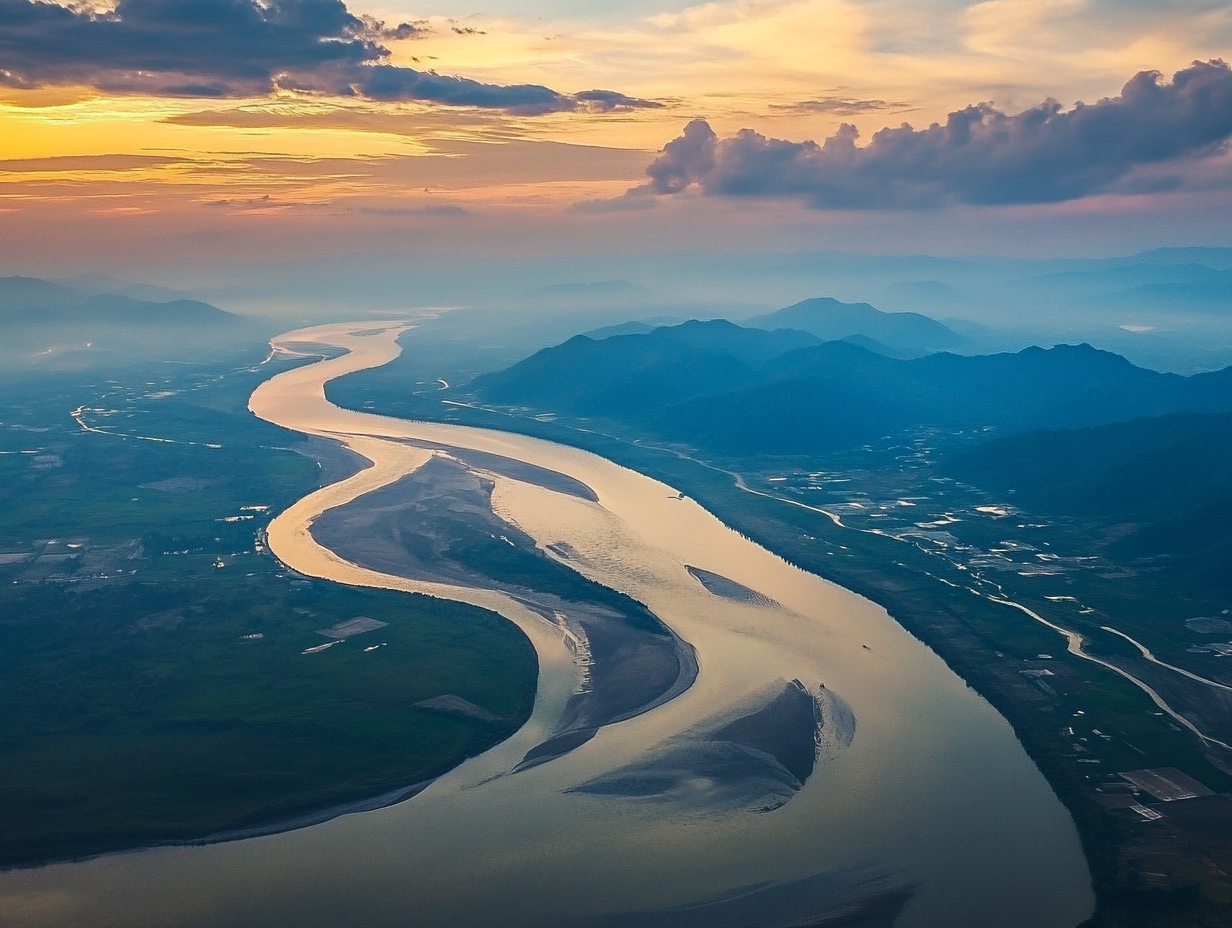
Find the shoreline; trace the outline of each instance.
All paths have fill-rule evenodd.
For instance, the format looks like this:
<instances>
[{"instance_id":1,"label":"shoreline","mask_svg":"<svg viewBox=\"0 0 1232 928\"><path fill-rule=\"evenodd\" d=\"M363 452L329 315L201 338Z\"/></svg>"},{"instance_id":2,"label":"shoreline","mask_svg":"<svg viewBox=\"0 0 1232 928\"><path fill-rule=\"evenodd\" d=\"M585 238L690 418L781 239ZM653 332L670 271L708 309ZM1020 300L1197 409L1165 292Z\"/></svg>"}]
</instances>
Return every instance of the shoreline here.
<instances>
[{"instance_id":1,"label":"shoreline","mask_svg":"<svg viewBox=\"0 0 1232 928\"><path fill-rule=\"evenodd\" d=\"M281 373L254 390L249 407L272 422L339 443L373 464L292 504L270 525L271 550L290 570L336 582L439 595L492 609L524 629L541 660L531 719L509 739L451 769L408 800L371 815L337 815L326 823L246 840L153 849L0 877L0 905L23 905L22 927L122 924L137 928L226 924L241 928L406 924L562 928L594 921L639 925L632 912L676 913L757 883L773 896L747 924L768 927L802 865L809 870L800 923L818 923L858 909L878 891L902 891L901 928L943 924L1008 928L1079 922L1091 909L1088 873L1072 822L1002 717L906 630L870 600L791 565L667 484L593 453L500 431L385 417L337 408L325 399L324 381L395 357L400 326L384 324L385 337L351 335L371 322L286 333L284 341L320 340L361 351ZM573 696L583 691L591 648L603 654L603 641L567 637L561 623L503 593L407 580L362 567L315 544L309 530L316 516L423 466L433 453L397 441L404 438L497 455L568 476L599 498L493 475L491 511L586 580L640 603L694 650L700 672L690 688L646 712L601 728L569 752L510 776L532 747L551 739ZM793 779L804 767L796 716L764 697L785 680L835 696L846 710L820 713L832 730L805 783ZM474 565L536 580L491 531L475 522L457 541L445 529L440 542L461 545ZM576 791L615 772L621 795ZM767 743L760 737L762 705L785 739ZM652 795L626 787L650 769L659 777ZM977 898L962 889L974 879L984 888ZM419 480L440 490L439 476L424 473ZM267 831L308 820L270 822ZM940 834L964 836L937 847Z\"/></svg>"},{"instance_id":2,"label":"shoreline","mask_svg":"<svg viewBox=\"0 0 1232 928\"><path fill-rule=\"evenodd\" d=\"M499 756L537 730L550 728L563 712L566 693L573 690L577 670L558 628L506 593L429 580L414 580L362 567L325 548L312 536L312 524L327 511L338 509L366 494L379 490L414 472L432 459L432 452L394 441L389 437L347 430L333 431L325 423L334 415L361 415L337 408L325 398L324 386L334 378L387 363L401 353L396 338L412 326L404 323L362 323L319 326L277 337L270 344L300 343L317 332L333 338L323 346L343 347L345 353L277 374L257 387L249 398L248 409L256 416L293 431L337 443L345 451L369 463L350 476L310 493L276 516L267 527L268 548L286 567L304 576L363 587L402 591L469 604L495 612L521 629L533 645L540 667L532 715L518 731L479 757ZM289 381L289 393L294 399L293 412L283 408L287 400L279 393ZM297 389L303 384L312 384L306 404ZM393 334L383 342L372 337ZM357 333L355 325L368 325Z\"/></svg>"},{"instance_id":3,"label":"shoreline","mask_svg":"<svg viewBox=\"0 0 1232 928\"><path fill-rule=\"evenodd\" d=\"M380 454L366 452L377 452L379 446L373 443L383 444L387 446L391 443L399 444L405 451L418 450L423 454L423 449L446 447L453 451L461 451L474 455L499 455L507 439L500 432L484 434L478 438L476 433L483 433L487 430L477 430L463 426L444 425L439 431L436 423L428 422L416 422L415 427L416 437L412 438L398 433L399 420L389 420L385 417L376 414L340 409L329 402L325 397L324 385L331 381L354 371L383 364L396 357L400 350L396 345L396 337L406 331L409 326L389 326L382 330L369 329L364 332L365 337L396 330L394 335L395 343L392 350L387 349L384 356L377 352L372 352L372 356L379 359L362 365L346 363L348 359L359 360L353 357L358 351L318 363L336 365L342 369L330 372L330 376L322 380L318 395L324 406L341 412L349 416L357 416L372 423L372 428L358 428L348 432L348 437L341 440L343 447L352 453L358 454L368 460L374 461L373 465L351 481L342 481L300 501L307 510L311 500L311 508L316 511L304 522L310 528L312 519L321 514L325 509L345 505L367 492L371 492L383 486L387 486L401 477L413 473L415 469L427 461L424 457L415 457L409 463L403 463L401 471L388 460L380 460ZM527 454L528 448L519 445L519 456L511 459L524 467L534 469L544 467L551 473L551 468L535 454ZM495 777L500 778L507 773L515 773L525 770L531 770L543 766L533 760L533 748L531 755L524 755L520 762L511 768L505 766L505 773L497 773ZM326 550L328 566L336 571L341 567L344 573L354 570L362 571L363 569ZM577 480L585 492L572 494L585 498L594 494L593 489L575 473L571 472L567 479ZM683 637L676 628L665 622L673 637L687 645L698 665L696 650ZM300 431L325 437L337 437L337 433L332 434L318 429L295 428ZM464 439L455 443L444 437L456 433L451 430L459 430ZM430 584L414 591L435 595L436 591ZM333 491L329 506L322 503L325 491ZM694 583L700 583L695 573L686 566L687 574ZM512 479L526 481L526 474L520 474L516 477L507 473L502 475ZM328 578L342 582L353 582L334 573ZM556 447L551 443L532 438L532 442L545 445L549 449ZM546 487L546 488L569 494L569 490L561 487ZM666 702L679 694L673 690L662 702ZM859 596L845 589L839 588L845 596ZM260 387L250 402L250 409L255 404ZM401 458L402 454L390 453L389 457L393 459ZM584 738L579 740L579 746L585 746L589 738ZM392 588L405 588L400 577L399 582ZM378 581L382 586L390 577L385 574L383 579ZM566 739L579 733L577 731L564 734ZM544 488L542 481L532 481L532 484ZM682 494L673 492L672 498L684 498ZM503 609L495 609L509 619L510 617ZM559 755L544 758L544 762L556 759ZM274 525L271 523L271 538L275 537ZM534 719L532 716L532 722L528 722L524 730L530 728ZM595 497L598 504L603 505L601 497ZM493 777L488 777L479 782L490 782ZM544 744L552 741L551 737L539 743ZM557 638L555 643L564 644L563 639ZM715 519L711 513L705 512L706 517ZM900 630L905 631L890 619L891 623ZM777 559L778 556L767 550L768 554ZM766 601L778 607L778 603L771 600ZM540 710L537 698L536 705L536 714ZM1018 748L1022 751L1022 745L1015 739ZM499 747L488 753L496 754ZM459 588L455 587L448 592L453 593ZM851 720L854 729L855 720L853 715ZM1038 769L1031 765L1038 777ZM468 597L465 601L476 602ZM537 653L543 654L536 645ZM289 517L291 511L282 515ZM624 470L625 465L616 465ZM313 575L312 571L301 571ZM448 594L445 598L456 598ZM650 478L654 483L658 484L657 480ZM631 471L641 477L637 471ZM533 616L535 610L529 610ZM306 530L303 534L311 534ZM271 545L273 550L276 542ZM302 337L303 333L296 333ZM474 590L467 590L473 594ZM583 569L583 575L587 575Z\"/></svg>"},{"instance_id":4,"label":"shoreline","mask_svg":"<svg viewBox=\"0 0 1232 928\"><path fill-rule=\"evenodd\" d=\"M439 778L435 777L408 786L391 790L369 798L334 805L264 824L216 832L197 838L172 839L61 856L13 864L0 868L0 873L39 869L58 865L84 863L104 858L135 855L158 849L202 847L285 834L328 822L345 815L376 811L390 807L415 797Z\"/></svg>"},{"instance_id":5,"label":"shoreline","mask_svg":"<svg viewBox=\"0 0 1232 928\"><path fill-rule=\"evenodd\" d=\"M318 521L367 495L378 493L411 476L436 459L441 450L480 472L600 505L597 493L582 481L544 466L483 450L381 433L388 430L332 429L324 424L330 416L363 417L369 415L335 407L325 396L325 385L342 376L388 363L402 352L396 339L413 326L400 323L368 324L367 328L355 332L354 324L316 327L277 337L270 344L306 344L304 339L318 332L331 340L324 347L342 347L346 353L331 356L323 350L321 361L278 374L255 389L248 404L252 414L286 428L340 444L343 450L368 462L368 466L299 500L271 521L266 534L269 550L289 569L307 577L422 594L490 609L521 628L535 648L541 674L531 719L504 743L517 742L521 733L544 729L545 733L508 772L519 770L533 756L539 764L560 756L559 752L538 753L554 742L571 749L586 742L577 737L649 713L690 689L698 675L696 649L674 627L655 616L672 642L678 669L672 685L636 707L617 712L600 710L590 726L571 723L579 699L604 706L613 695L581 688L581 674L592 675L600 668L582 667L569 643L569 622L563 626L548 619L543 608L496 583L493 587L466 585L447 578L419 577L369 568L320 543L313 533ZM297 405L291 416L279 403L281 384L306 382L314 385L307 414ZM540 700L541 693L561 691L566 682L573 682L573 695L557 709L558 700ZM550 672L558 678L545 685L543 677ZM568 560L553 556L550 561L568 564ZM318 425L303 422L316 415ZM485 756L501 748L496 744Z\"/></svg>"}]
</instances>

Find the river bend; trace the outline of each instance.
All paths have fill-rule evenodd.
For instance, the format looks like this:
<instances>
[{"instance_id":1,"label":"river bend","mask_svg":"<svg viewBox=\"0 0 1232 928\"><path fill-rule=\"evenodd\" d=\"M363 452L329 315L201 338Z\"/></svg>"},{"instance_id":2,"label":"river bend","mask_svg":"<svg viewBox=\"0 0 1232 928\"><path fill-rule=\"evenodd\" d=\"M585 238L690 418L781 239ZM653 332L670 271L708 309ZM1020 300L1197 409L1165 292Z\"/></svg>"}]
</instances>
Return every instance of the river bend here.
<instances>
[{"instance_id":1,"label":"river bend","mask_svg":"<svg viewBox=\"0 0 1232 928\"><path fill-rule=\"evenodd\" d=\"M285 334L271 342L275 351L345 353L277 374L252 393L251 411L289 429L339 443L372 463L355 475L312 493L279 515L268 529L271 550L296 571L337 582L426 593L494 609L525 631L540 657L539 687L531 719L514 737L456 768L407 801L289 832L197 847L159 848L0 874L0 912L5 925L248 926L741 926L745 928L814 924L1032 928L1076 925L1094 908L1088 873L1073 823L1001 716L875 604L794 567L750 541L670 487L587 452L519 435L460 426L406 421L337 408L323 394L328 380L393 360L413 327L377 322L321 326ZM633 712L588 726L587 737L537 764L524 764L529 752L563 730L587 682L586 627L509 588L415 570L375 569L362 552L314 536L314 522L355 511L377 492L391 493L430 465L485 486L492 515L546 556L647 606L683 654L678 684Z\"/></svg>"}]
</instances>

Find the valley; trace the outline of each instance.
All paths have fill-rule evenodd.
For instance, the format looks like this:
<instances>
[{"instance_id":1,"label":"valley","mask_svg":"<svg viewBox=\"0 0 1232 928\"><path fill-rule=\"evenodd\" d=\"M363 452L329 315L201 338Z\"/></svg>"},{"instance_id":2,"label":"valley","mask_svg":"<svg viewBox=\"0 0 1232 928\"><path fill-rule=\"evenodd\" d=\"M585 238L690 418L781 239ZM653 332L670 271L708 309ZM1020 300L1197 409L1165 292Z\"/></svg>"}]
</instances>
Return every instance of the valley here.
<instances>
[{"instance_id":1,"label":"valley","mask_svg":"<svg viewBox=\"0 0 1232 928\"><path fill-rule=\"evenodd\" d=\"M1080 825L1108 924L1165 925L1183 918L1216 918L1232 888L1221 872L1227 854L1215 833L1194 826L1194 816L1151 805L1146 818L1121 803L1125 771L1177 767L1217 794L1232 788L1228 698L1232 676L1202 619L1219 618L1232 604L1227 584L1226 523L1218 518L1231 453L1224 413L1179 413L1064 431L1015 432L1012 426L903 428L861 444L855 436L824 454L735 454L726 446L673 440L660 406L636 407L637 394L611 393L615 406L572 405L583 401L527 391L524 398L494 375L448 391L392 392L379 378L360 375L331 388L340 402L403 415L519 431L585 447L668 482L790 561L871 597L929 645L1005 715ZM1067 653L1065 637L1031 615L1083 637L1085 650L1127 676ZM550 377L550 351L522 366L541 365L543 389L573 390L577 380ZM658 378L679 370L696 389L695 364L657 355ZM591 368L601 372L604 340L587 347ZM728 401L711 393L693 401L721 410ZM1123 409L1154 400L1120 396ZM813 426L784 426L788 435L811 433ZM1228 403L1219 386L1204 403ZM731 365L710 352L709 369ZM624 358L638 357L631 347L618 346ZM1154 381L1175 392L1178 380Z\"/></svg>"}]
</instances>

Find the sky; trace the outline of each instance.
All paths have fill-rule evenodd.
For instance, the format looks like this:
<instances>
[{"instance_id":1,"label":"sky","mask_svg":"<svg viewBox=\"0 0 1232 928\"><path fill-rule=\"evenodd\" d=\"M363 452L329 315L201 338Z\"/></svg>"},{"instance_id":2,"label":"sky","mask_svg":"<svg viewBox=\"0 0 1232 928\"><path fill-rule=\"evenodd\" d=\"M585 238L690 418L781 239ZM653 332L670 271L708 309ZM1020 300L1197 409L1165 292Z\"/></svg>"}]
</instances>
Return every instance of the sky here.
<instances>
[{"instance_id":1,"label":"sky","mask_svg":"<svg viewBox=\"0 0 1232 928\"><path fill-rule=\"evenodd\" d=\"M114 5L0 0L0 272L42 274L109 271L198 285L244 263L379 253L504 256L837 249L873 253L1109 255L1165 245L1232 245L1232 3L1207 0L763 0L693 3L682 0L346 0L117 0Z\"/></svg>"}]
</instances>

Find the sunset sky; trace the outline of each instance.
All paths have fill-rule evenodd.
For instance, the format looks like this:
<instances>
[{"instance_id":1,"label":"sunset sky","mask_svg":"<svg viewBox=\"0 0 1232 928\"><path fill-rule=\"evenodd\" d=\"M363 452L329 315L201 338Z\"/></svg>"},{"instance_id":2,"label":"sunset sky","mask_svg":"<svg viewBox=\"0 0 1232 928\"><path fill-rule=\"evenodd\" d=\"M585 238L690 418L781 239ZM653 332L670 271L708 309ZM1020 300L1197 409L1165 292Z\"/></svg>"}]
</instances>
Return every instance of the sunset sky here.
<instances>
[{"instance_id":1,"label":"sunset sky","mask_svg":"<svg viewBox=\"0 0 1232 928\"><path fill-rule=\"evenodd\" d=\"M749 0L692 4L662 0L426 0L349 0L121 0L114 6L0 0L0 272L45 274L103 270L159 276L189 267L212 274L235 262L381 251L506 254L714 249L1029 254L1110 254L1169 244L1232 245L1232 54L1232 4L1211 0Z\"/></svg>"}]
</instances>

